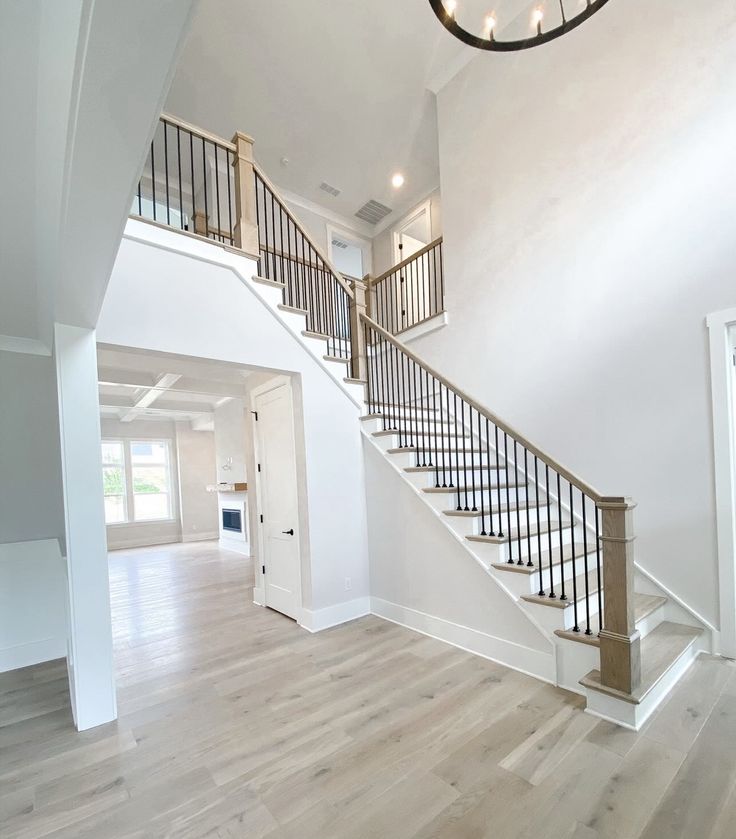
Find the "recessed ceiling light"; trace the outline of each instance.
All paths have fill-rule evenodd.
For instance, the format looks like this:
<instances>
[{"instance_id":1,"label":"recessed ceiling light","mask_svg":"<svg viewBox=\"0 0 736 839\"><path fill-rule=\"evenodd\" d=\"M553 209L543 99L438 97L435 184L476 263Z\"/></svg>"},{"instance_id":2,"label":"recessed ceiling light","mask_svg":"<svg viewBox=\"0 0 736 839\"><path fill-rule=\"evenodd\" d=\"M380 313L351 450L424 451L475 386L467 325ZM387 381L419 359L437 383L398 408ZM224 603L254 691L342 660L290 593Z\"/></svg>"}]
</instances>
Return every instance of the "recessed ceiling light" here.
<instances>
[{"instance_id":1,"label":"recessed ceiling light","mask_svg":"<svg viewBox=\"0 0 736 839\"><path fill-rule=\"evenodd\" d=\"M403 174L397 173L393 175L391 183L393 187L397 189L403 186L405 180Z\"/></svg>"}]
</instances>

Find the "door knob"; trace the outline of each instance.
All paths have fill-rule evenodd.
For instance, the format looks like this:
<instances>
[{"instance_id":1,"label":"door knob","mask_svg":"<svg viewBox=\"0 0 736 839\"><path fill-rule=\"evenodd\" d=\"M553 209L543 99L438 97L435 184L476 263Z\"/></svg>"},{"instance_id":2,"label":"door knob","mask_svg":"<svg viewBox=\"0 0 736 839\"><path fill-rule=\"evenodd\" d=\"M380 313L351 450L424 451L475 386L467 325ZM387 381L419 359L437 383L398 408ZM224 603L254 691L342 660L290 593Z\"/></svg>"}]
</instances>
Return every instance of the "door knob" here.
<instances>
[{"instance_id":1,"label":"door knob","mask_svg":"<svg viewBox=\"0 0 736 839\"><path fill-rule=\"evenodd\" d=\"M294 535L294 531L293 528L282 532L284 534L292 536Z\"/></svg>"}]
</instances>

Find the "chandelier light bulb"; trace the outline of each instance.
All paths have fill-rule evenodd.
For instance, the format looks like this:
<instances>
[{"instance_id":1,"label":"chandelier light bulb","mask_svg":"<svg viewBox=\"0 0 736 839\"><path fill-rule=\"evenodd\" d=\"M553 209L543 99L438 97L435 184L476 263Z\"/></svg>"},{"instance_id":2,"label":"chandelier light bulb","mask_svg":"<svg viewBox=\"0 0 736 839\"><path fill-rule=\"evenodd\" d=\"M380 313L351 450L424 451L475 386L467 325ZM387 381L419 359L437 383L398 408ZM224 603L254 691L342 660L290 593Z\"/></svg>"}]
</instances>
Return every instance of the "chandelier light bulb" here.
<instances>
[{"instance_id":1,"label":"chandelier light bulb","mask_svg":"<svg viewBox=\"0 0 736 839\"><path fill-rule=\"evenodd\" d=\"M481 21L474 31L465 29L457 19L457 0L427 0L439 21L450 34L465 44L479 50L499 52L521 51L540 46L565 35L576 29L591 17L606 7L610 0L558 0L560 14L552 16L543 30L547 0L532 0L534 5L527 6L532 31L515 38L503 38L504 34L514 28L504 26L500 34L496 12L489 12Z\"/></svg>"}]
</instances>

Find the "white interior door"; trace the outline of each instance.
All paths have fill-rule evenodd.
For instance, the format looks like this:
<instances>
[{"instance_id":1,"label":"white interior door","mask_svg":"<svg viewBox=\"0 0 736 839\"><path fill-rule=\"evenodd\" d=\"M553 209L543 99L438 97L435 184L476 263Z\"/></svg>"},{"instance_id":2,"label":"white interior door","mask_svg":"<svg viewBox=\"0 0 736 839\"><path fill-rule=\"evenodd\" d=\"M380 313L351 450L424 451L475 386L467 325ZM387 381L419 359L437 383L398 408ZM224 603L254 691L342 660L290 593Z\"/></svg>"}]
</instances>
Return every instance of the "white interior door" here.
<instances>
[{"instance_id":1,"label":"white interior door","mask_svg":"<svg viewBox=\"0 0 736 839\"><path fill-rule=\"evenodd\" d=\"M258 457L260 465L260 496L265 574L263 580L265 605L298 620L301 603L301 577L298 526L297 476L291 383L284 383L254 397L254 402L257 413Z\"/></svg>"}]
</instances>

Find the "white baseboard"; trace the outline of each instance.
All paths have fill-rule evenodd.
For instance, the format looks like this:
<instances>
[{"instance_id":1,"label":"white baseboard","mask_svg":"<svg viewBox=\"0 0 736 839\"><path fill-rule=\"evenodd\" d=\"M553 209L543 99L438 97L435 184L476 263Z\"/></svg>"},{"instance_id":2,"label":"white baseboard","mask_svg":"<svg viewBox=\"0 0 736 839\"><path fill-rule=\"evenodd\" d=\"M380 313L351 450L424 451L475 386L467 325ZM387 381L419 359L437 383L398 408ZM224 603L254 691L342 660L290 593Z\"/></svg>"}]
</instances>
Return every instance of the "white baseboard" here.
<instances>
[{"instance_id":1,"label":"white baseboard","mask_svg":"<svg viewBox=\"0 0 736 839\"><path fill-rule=\"evenodd\" d=\"M220 549L234 552L247 557L251 557L250 545L246 542L231 541L220 538L218 542L218 545Z\"/></svg>"},{"instance_id":2,"label":"white baseboard","mask_svg":"<svg viewBox=\"0 0 736 839\"><path fill-rule=\"evenodd\" d=\"M311 632L315 633L364 616L371 613L371 598L363 597L314 611L302 609L299 625Z\"/></svg>"},{"instance_id":3,"label":"white baseboard","mask_svg":"<svg viewBox=\"0 0 736 839\"><path fill-rule=\"evenodd\" d=\"M0 673L22 668L57 659L65 658L67 654L67 639L63 637L51 637L5 648L0 650Z\"/></svg>"},{"instance_id":4,"label":"white baseboard","mask_svg":"<svg viewBox=\"0 0 736 839\"><path fill-rule=\"evenodd\" d=\"M179 535L174 537L160 538L146 538L130 539L112 543L108 541L108 552L124 550L135 548L150 547L172 544L177 544L181 542Z\"/></svg>"},{"instance_id":5,"label":"white baseboard","mask_svg":"<svg viewBox=\"0 0 736 839\"><path fill-rule=\"evenodd\" d=\"M371 597L371 612L377 616L464 650L488 659L546 682L555 684L555 655L537 650L419 611L375 597Z\"/></svg>"},{"instance_id":6,"label":"white baseboard","mask_svg":"<svg viewBox=\"0 0 736 839\"><path fill-rule=\"evenodd\" d=\"M219 531L211 531L213 532L202 533L183 535L181 541L184 543L219 540Z\"/></svg>"},{"instance_id":7,"label":"white baseboard","mask_svg":"<svg viewBox=\"0 0 736 839\"><path fill-rule=\"evenodd\" d=\"M254 587L253 592L253 604L260 606L265 606L265 596L263 588L258 587Z\"/></svg>"}]
</instances>

